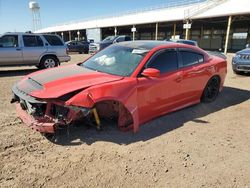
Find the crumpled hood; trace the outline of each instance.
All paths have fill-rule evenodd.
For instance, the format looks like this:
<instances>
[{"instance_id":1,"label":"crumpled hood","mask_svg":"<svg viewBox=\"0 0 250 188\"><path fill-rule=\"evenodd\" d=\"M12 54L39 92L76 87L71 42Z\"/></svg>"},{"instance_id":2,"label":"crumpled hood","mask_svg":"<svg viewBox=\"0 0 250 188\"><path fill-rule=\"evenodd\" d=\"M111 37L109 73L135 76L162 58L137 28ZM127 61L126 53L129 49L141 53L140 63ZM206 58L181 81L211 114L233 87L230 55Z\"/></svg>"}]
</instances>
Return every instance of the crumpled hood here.
<instances>
[{"instance_id":1,"label":"crumpled hood","mask_svg":"<svg viewBox=\"0 0 250 188\"><path fill-rule=\"evenodd\" d=\"M36 98L45 99L53 98L57 98L65 94L75 91L88 88L92 86L115 81L123 79L123 77L97 72L77 65L66 66L62 67L49 69L44 71L39 71L31 74L25 77L24 79L17 83L17 87L24 92Z\"/></svg>"}]
</instances>

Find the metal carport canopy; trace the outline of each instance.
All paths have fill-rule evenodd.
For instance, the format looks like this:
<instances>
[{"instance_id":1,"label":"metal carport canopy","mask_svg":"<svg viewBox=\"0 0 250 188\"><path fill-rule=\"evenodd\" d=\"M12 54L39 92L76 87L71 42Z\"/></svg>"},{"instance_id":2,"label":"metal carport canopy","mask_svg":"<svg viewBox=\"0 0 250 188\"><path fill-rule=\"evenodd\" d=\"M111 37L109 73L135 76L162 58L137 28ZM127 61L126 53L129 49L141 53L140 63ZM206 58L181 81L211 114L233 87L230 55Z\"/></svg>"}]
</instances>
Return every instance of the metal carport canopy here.
<instances>
[{"instance_id":1,"label":"metal carport canopy","mask_svg":"<svg viewBox=\"0 0 250 188\"><path fill-rule=\"evenodd\" d=\"M199 4L190 5L177 7L175 7L158 9L150 11L141 12L119 16L109 17L101 19L95 19L81 22L65 24L46 28L36 31L36 33L41 33L58 32L65 31L86 29L93 28L99 28L119 26L137 25L142 24L161 22L166 22L179 21L184 20L184 11L188 9L195 8ZM237 15L250 14L250 0L228 0L223 3L218 5L194 16L193 19L206 18L228 16L233 15ZM207 2L202 2L201 4Z\"/></svg>"}]
</instances>

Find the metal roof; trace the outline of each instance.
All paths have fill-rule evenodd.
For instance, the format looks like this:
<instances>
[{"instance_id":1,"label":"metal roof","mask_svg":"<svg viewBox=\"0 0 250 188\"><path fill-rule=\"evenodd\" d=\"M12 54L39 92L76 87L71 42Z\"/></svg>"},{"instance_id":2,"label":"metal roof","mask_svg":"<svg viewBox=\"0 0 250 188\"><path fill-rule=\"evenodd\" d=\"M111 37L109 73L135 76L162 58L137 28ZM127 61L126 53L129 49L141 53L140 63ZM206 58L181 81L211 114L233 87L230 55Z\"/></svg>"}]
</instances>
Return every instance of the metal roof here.
<instances>
[{"instance_id":1,"label":"metal roof","mask_svg":"<svg viewBox=\"0 0 250 188\"><path fill-rule=\"evenodd\" d=\"M42 33L47 32L55 32L84 29L95 28L113 27L118 26L135 25L151 23L162 22L168 22L185 20L188 15L185 14L189 12L191 17L192 15L192 19L206 18L227 16L232 15L237 15L250 14L250 0L208 0L198 3L190 4L186 4L181 6L161 8L146 11L142 12L137 12L129 14L119 16L115 16L104 18L95 19L72 23L65 24L49 27L36 31L37 33L40 32ZM195 10L197 12L191 12Z\"/></svg>"}]
</instances>

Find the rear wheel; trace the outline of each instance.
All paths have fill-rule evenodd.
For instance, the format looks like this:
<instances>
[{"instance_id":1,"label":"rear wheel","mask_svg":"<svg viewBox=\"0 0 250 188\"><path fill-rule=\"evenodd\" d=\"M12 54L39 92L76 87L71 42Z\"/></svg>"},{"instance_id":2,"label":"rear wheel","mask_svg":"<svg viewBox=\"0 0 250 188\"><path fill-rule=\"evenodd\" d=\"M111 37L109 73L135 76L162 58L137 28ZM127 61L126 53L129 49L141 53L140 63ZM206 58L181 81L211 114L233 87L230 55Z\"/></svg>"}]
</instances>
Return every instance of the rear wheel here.
<instances>
[{"instance_id":1,"label":"rear wheel","mask_svg":"<svg viewBox=\"0 0 250 188\"><path fill-rule=\"evenodd\" d=\"M218 77L212 77L208 82L203 92L201 99L202 102L209 103L214 101L217 97L219 92L220 86L220 81Z\"/></svg>"},{"instance_id":2,"label":"rear wheel","mask_svg":"<svg viewBox=\"0 0 250 188\"><path fill-rule=\"evenodd\" d=\"M43 57L40 63L40 66L39 67L43 69L52 68L58 66L58 59L56 57L52 56L46 56L44 57Z\"/></svg>"}]
</instances>

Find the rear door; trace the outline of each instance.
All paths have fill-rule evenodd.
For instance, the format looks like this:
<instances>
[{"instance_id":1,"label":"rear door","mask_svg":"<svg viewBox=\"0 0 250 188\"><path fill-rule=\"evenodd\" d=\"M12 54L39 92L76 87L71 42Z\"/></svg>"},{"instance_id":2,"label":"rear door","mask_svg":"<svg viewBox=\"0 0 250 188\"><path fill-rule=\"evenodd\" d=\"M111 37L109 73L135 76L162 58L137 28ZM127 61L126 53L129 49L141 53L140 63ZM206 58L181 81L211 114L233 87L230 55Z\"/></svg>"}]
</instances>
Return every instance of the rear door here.
<instances>
[{"instance_id":1,"label":"rear door","mask_svg":"<svg viewBox=\"0 0 250 188\"><path fill-rule=\"evenodd\" d=\"M180 97L183 92L182 84L179 80L180 77L178 69L178 57L176 49L165 49L161 50L154 54L146 65L144 69L147 68L154 68L160 70L160 77L156 78L151 78L140 76L138 78L138 97L139 117L141 122L144 122L154 117L158 116L178 107L178 103L179 103L181 99Z\"/></svg>"},{"instance_id":2,"label":"rear door","mask_svg":"<svg viewBox=\"0 0 250 188\"><path fill-rule=\"evenodd\" d=\"M24 45L23 49L23 53L24 63L28 65L34 65L38 64L41 56L43 54L47 51L47 49L44 45L43 41L40 36L36 35L23 35L22 37L23 41L23 45Z\"/></svg>"},{"instance_id":3,"label":"rear door","mask_svg":"<svg viewBox=\"0 0 250 188\"><path fill-rule=\"evenodd\" d=\"M48 51L46 52L53 54L55 54L60 60L60 56L61 57L69 56L66 53L66 49L67 47L63 41L60 36L56 35L43 34L45 35L43 35L45 42L46 40L45 45L46 45L48 49L47 49Z\"/></svg>"},{"instance_id":4,"label":"rear door","mask_svg":"<svg viewBox=\"0 0 250 188\"><path fill-rule=\"evenodd\" d=\"M23 64L23 57L22 50L19 38L18 39L18 35L5 35L1 37L0 38L0 64L1 66L14 65L19 65Z\"/></svg>"},{"instance_id":5,"label":"rear door","mask_svg":"<svg viewBox=\"0 0 250 188\"><path fill-rule=\"evenodd\" d=\"M180 77L180 83L182 84L183 92L183 99L185 99L185 102L191 102L195 100L200 100L200 97L203 90L205 86L209 76L206 73L207 70L203 54L197 52L186 48L182 48L178 50L178 51L180 62L179 67L180 67L179 71Z\"/></svg>"}]
</instances>

